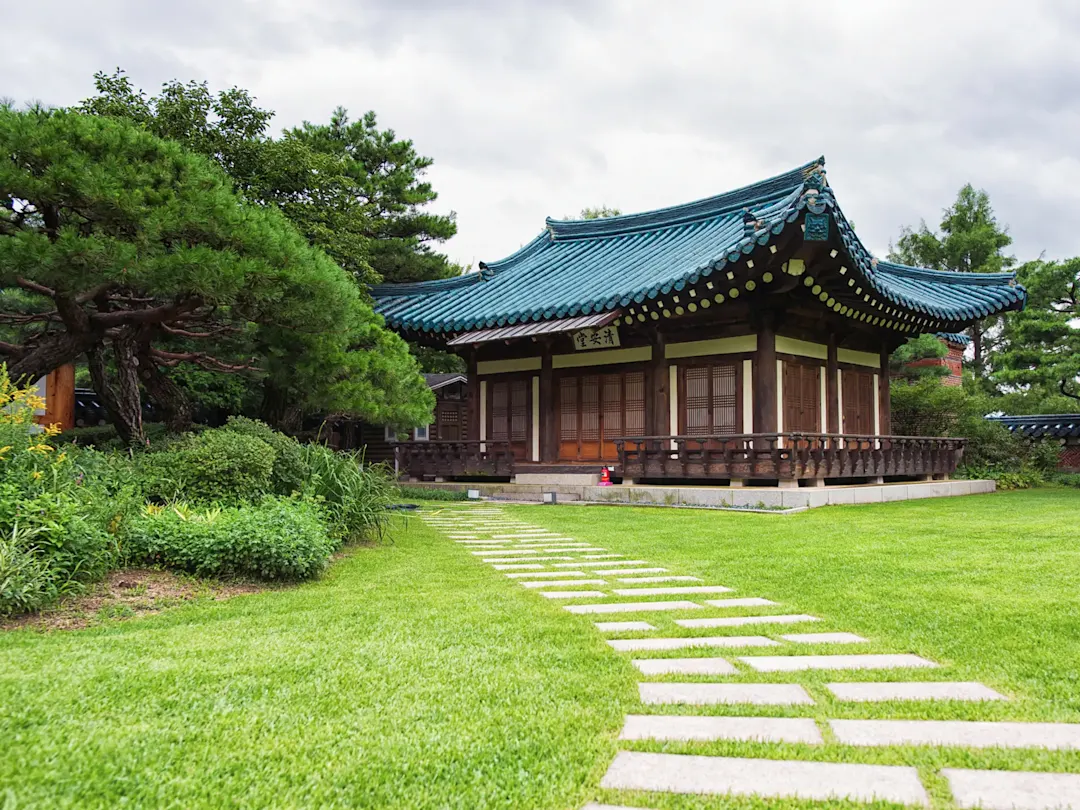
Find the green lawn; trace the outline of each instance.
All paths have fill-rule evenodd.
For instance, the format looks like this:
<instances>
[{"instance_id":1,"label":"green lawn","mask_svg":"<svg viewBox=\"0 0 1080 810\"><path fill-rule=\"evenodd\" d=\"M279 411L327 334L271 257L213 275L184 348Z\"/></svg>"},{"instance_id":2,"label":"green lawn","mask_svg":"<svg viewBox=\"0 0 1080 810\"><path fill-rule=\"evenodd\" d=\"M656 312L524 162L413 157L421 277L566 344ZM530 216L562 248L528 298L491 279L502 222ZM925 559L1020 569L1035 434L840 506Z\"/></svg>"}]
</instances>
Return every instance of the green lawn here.
<instances>
[{"instance_id":1,"label":"green lawn","mask_svg":"<svg viewBox=\"0 0 1080 810\"><path fill-rule=\"evenodd\" d=\"M149 807L577 808L590 797L660 808L828 807L821 803L768 804L763 802L604 794L595 787L615 752L623 715L642 711L636 700L636 669L607 647L586 616L573 616L494 572L444 536L414 520L396 529L393 544L358 550L318 583L71 632L0 634L0 808ZM948 665L915 677L981 681L1016 698L1007 704L912 710L904 706L841 706L830 702L820 684L846 676L798 674L820 705L766 713L822 717L917 716L1080 721L1080 491L1045 491L821 509L790 516L622 507L504 507L518 517L653 563L826 618L811 630L848 630L874 639L866 651L915 652ZM1080 753L844 749L840 746L639 743L637 749L916 764L927 775L942 765L1080 771ZM656 626L685 634L662 615L649 614ZM896 675L860 673L847 679L891 679ZM944 788L930 779L940 807Z\"/></svg>"}]
</instances>

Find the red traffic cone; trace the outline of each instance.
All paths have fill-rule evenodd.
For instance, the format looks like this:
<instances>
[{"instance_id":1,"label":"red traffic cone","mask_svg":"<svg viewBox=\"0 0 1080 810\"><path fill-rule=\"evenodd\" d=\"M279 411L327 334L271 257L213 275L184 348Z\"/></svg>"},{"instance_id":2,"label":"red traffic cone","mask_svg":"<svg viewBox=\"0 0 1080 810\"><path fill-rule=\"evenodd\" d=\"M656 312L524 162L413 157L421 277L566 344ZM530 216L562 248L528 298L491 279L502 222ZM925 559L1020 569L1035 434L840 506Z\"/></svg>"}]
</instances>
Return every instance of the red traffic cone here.
<instances>
[{"instance_id":1,"label":"red traffic cone","mask_svg":"<svg viewBox=\"0 0 1080 810\"><path fill-rule=\"evenodd\" d=\"M599 482L599 486L608 486L612 485L609 472L609 468L605 466L606 467L602 467L601 478Z\"/></svg>"}]
</instances>

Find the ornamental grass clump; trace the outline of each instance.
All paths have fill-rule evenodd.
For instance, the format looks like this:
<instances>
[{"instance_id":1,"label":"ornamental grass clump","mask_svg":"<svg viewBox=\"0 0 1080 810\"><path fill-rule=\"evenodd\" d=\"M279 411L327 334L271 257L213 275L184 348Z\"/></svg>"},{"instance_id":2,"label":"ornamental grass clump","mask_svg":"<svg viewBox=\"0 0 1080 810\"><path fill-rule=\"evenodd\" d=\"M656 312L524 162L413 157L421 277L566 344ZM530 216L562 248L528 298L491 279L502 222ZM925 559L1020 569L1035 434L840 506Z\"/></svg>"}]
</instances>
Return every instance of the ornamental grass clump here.
<instances>
[{"instance_id":1,"label":"ornamental grass clump","mask_svg":"<svg viewBox=\"0 0 1080 810\"><path fill-rule=\"evenodd\" d=\"M361 452L337 452L321 445L302 445L303 457L311 473L303 492L319 502L326 517L331 535L341 544L368 539L381 539L389 520L388 508L396 492L392 472L383 465L367 465Z\"/></svg>"},{"instance_id":2,"label":"ornamental grass clump","mask_svg":"<svg viewBox=\"0 0 1080 810\"><path fill-rule=\"evenodd\" d=\"M295 580L313 577L324 570L335 547L323 521L319 506L311 500L267 496L256 504L221 507L196 507L181 503L163 506L150 504L132 519L126 549L127 560L133 564L163 566L201 576L224 577L254 577L270 580Z\"/></svg>"}]
</instances>

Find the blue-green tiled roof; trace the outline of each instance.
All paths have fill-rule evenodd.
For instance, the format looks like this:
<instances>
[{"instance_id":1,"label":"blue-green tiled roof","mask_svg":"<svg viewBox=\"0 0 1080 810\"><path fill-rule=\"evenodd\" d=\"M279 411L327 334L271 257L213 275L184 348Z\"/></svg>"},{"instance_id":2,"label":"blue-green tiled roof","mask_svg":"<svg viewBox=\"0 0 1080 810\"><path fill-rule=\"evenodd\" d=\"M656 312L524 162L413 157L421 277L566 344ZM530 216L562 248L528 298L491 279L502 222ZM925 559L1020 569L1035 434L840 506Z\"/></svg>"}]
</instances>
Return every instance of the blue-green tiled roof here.
<instances>
[{"instance_id":1,"label":"blue-green tiled roof","mask_svg":"<svg viewBox=\"0 0 1080 810\"><path fill-rule=\"evenodd\" d=\"M873 259L851 228L822 177L823 158L776 177L708 199L654 211L595 220L565 221L548 219L546 230L517 252L500 261L481 265L481 271L445 280L373 287L376 307L393 328L448 333L608 311L646 301L687 287L774 241L807 210L829 213L844 247L866 286L887 302L956 326L996 312L1022 307L1026 296L1011 274L965 274L919 269Z\"/></svg>"}]
</instances>

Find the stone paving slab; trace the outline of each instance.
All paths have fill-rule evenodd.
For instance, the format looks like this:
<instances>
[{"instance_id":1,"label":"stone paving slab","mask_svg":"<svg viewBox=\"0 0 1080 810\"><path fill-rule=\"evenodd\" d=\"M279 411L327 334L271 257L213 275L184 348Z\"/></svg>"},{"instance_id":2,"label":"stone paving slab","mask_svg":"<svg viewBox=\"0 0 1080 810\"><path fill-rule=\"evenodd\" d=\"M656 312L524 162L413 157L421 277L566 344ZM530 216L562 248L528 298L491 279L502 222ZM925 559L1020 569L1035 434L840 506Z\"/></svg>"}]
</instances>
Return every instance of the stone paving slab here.
<instances>
[{"instance_id":1,"label":"stone paving slab","mask_svg":"<svg viewBox=\"0 0 1080 810\"><path fill-rule=\"evenodd\" d=\"M543 569L545 566L541 564L493 564L493 569L498 571L513 570L522 570L527 569L534 570Z\"/></svg>"},{"instance_id":2,"label":"stone paving slab","mask_svg":"<svg viewBox=\"0 0 1080 810\"><path fill-rule=\"evenodd\" d=\"M600 632L616 632L647 631L656 630L654 626L644 621L612 621L610 622L597 622L593 624Z\"/></svg>"},{"instance_id":3,"label":"stone paving slab","mask_svg":"<svg viewBox=\"0 0 1080 810\"><path fill-rule=\"evenodd\" d=\"M547 563L554 561L572 561L574 558L567 556L556 556L546 555L544 556L512 557L508 558L486 558L481 561L488 563L502 563L524 561L532 562L533 561L541 561Z\"/></svg>"},{"instance_id":4,"label":"stone paving slab","mask_svg":"<svg viewBox=\"0 0 1080 810\"><path fill-rule=\"evenodd\" d=\"M493 550L471 551L474 556L525 556L536 555L543 552L535 550L522 550L505 548L503 549Z\"/></svg>"},{"instance_id":5,"label":"stone paving slab","mask_svg":"<svg viewBox=\"0 0 1080 810\"><path fill-rule=\"evenodd\" d=\"M788 642L807 644L840 644L867 643L868 639L849 632L826 632L824 633L807 633L785 634L779 636Z\"/></svg>"},{"instance_id":6,"label":"stone paving slab","mask_svg":"<svg viewBox=\"0 0 1080 810\"><path fill-rule=\"evenodd\" d=\"M613 569L608 568L604 569L598 569L595 573L602 575L616 575L624 573L659 573L666 572L668 569L660 567L650 567L647 568Z\"/></svg>"},{"instance_id":7,"label":"stone paving slab","mask_svg":"<svg viewBox=\"0 0 1080 810\"><path fill-rule=\"evenodd\" d=\"M668 650L702 647L754 647L779 646L779 642L763 636L721 636L715 637L668 638L625 639L608 640L607 642L614 650L623 651Z\"/></svg>"},{"instance_id":8,"label":"stone paving slab","mask_svg":"<svg viewBox=\"0 0 1080 810\"><path fill-rule=\"evenodd\" d=\"M945 768L940 772L948 781L955 801L960 808L981 808L985 810L1080 810L1080 775L1074 774L1010 771L998 771L955 769Z\"/></svg>"},{"instance_id":9,"label":"stone paving slab","mask_svg":"<svg viewBox=\"0 0 1080 810\"><path fill-rule=\"evenodd\" d=\"M756 606L774 606L780 603L758 597L744 597L738 598L715 600L707 600L706 604L713 607L722 608L751 607Z\"/></svg>"},{"instance_id":10,"label":"stone paving slab","mask_svg":"<svg viewBox=\"0 0 1080 810\"><path fill-rule=\"evenodd\" d=\"M639 583L643 584L650 583L675 582L699 582L703 581L701 578L692 576L670 575L672 576L650 576L621 578L617 581L621 583Z\"/></svg>"},{"instance_id":11,"label":"stone paving slab","mask_svg":"<svg viewBox=\"0 0 1080 810\"><path fill-rule=\"evenodd\" d=\"M590 605L582 605L566 606L564 609L570 612L579 614L633 612L646 612L702 609L701 605L688 601L682 600L680 601L666 601L635 603L614 603Z\"/></svg>"},{"instance_id":12,"label":"stone paving slab","mask_svg":"<svg viewBox=\"0 0 1080 810\"><path fill-rule=\"evenodd\" d=\"M546 598L551 599L586 598L605 598L607 594L597 591L555 591L547 592L541 591L540 595Z\"/></svg>"},{"instance_id":13,"label":"stone paving slab","mask_svg":"<svg viewBox=\"0 0 1080 810\"><path fill-rule=\"evenodd\" d=\"M720 586L675 586L671 587L656 587L615 589L614 593L623 596L648 595L706 594L732 592L731 588Z\"/></svg>"},{"instance_id":14,"label":"stone paving slab","mask_svg":"<svg viewBox=\"0 0 1080 810\"><path fill-rule=\"evenodd\" d=\"M878 702L900 700L950 700L973 701L1007 700L1007 697L978 682L845 682L825 684L827 688L841 701L864 702Z\"/></svg>"},{"instance_id":15,"label":"stone paving slab","mask_svg":"<svg viewBox=\"0 0 1080 810\"><path fill-rule=\"evenodd\" d=\"M759 672L782 672L812 670L865 670L903 668L935 668L940 665L912 654L887 654L871 655L818 655L796 656L742 656L738 659Z\"/></svg>"},{"instance_id":16,"label":"stone paving slab","mask_svg":"<svg viewBox=\"0 0 1080 810\"><path fill-rule=\"evenodd\" d=\"M622 805L616 806L617 805L600 804L591 802L583 806L582 810L648 810L647 808L631 807Z\"/></svg>"},{"instance_id":17,"label":"stone paving slab","mask_svg":"<svg viewBox=\"0 0 1080 810\"><path fill-rule=\"evenodd\" d=\"M676 620L677 625L687 628L708 628L766 624L785 624L820 621L818 617L802 614L785 614L783 615L757 616L715 617L702 619Z\"/></svg>"},{"instance_id":18,"label":"stone paving slab","mask_svg":"<svg viewBox=\"0 0 1080 810\"><path fill-rule=\"evenodd\" d=\"M914 767L660 754L624 751L619 753L600 783L602 788L700 794L821 799L885 800L927 807L930 803Z\"/></svg>"},{"instance_id":19,"label":"stone paving slab","mask_svg":"<svg viewBox=\"0 0 1080 810\"><path fill-rule=\"evenodd\" d=\"M606 581L602 579L581 579L579 580L570 579L566 580L551 580L529 581L519 581L523 587L533 589L551 587L562 587L584 585L607 585Z\"/></svg>"},{"instance_id":20,"label":"stone paving slab","mask_svg":"<svg viewBox=\"0 0 1080 810\"><path fill-rule=\"evenodd\" d=\"M559 571L553 571L533 573L512 573L506 574L507 577L519 579L524 578L531 578L546 577L550 578L561 577L583 577L587 576L586 572L578 571L571 571L561 570Z\"/></svg>"},{"instance_id":21,"label":"stone paving slab","mask_svg":"<svg viewBox=\"0 0 1080 810\"><path fill-rule=\"evenodd\" d=\"M711 741L728 740L822 744L823 739L815 721L809 718L777 718L661 715L627 715L619 740Z\"/></svg>"},{"instance_id":22,"label":"stone paving slab","mask_svg":"<svg viewBox=\"0 0 1080 810\"><path fill-rule=\"evenodd\" d=\"M631 662L639 671L646 675L683 674L688 675L732 675L738 672L734 665L722 658L656 658L654 659L635 659Z\"/></svg>"},{"instance_id":23,"label":"stone paving slab","mask_svg":"<svg viewBox=\"0 0 1080 810\"><path fill-rule=\"evenodd\" d=\"M815 702L801 685L793 684L774 684L740 683L731 684L642 682L638 684L640 701L645 704L716 705L741 704L764 705L809 705Z\"/></svg>"},{"instance_id":24,"label":"stone paving slab","mask_svg":"<svg viewBox=\"0 0 1080 810\"><path fill-rule=\"evenodd\" d=\"M604 560L606 561L588 562L580 562L573 565L559 565L553 567L606 567L627 565L627 566L647 564L647 561L641 560Z\"/></svg>"},{"instance_id":25,"label":"stone paving slab","mask_svg":"<svg viewBox=\"0 0 1080 810\"><path fill-rule=\"evenodd\" d=\"M830 720L830 724L840 743L858 746L876 746L909 744L970 747L1041 748L1052 750L1080 750L1080 724L1032 722L947 721L936 720Z\"/></svg>"}]
</instances>

